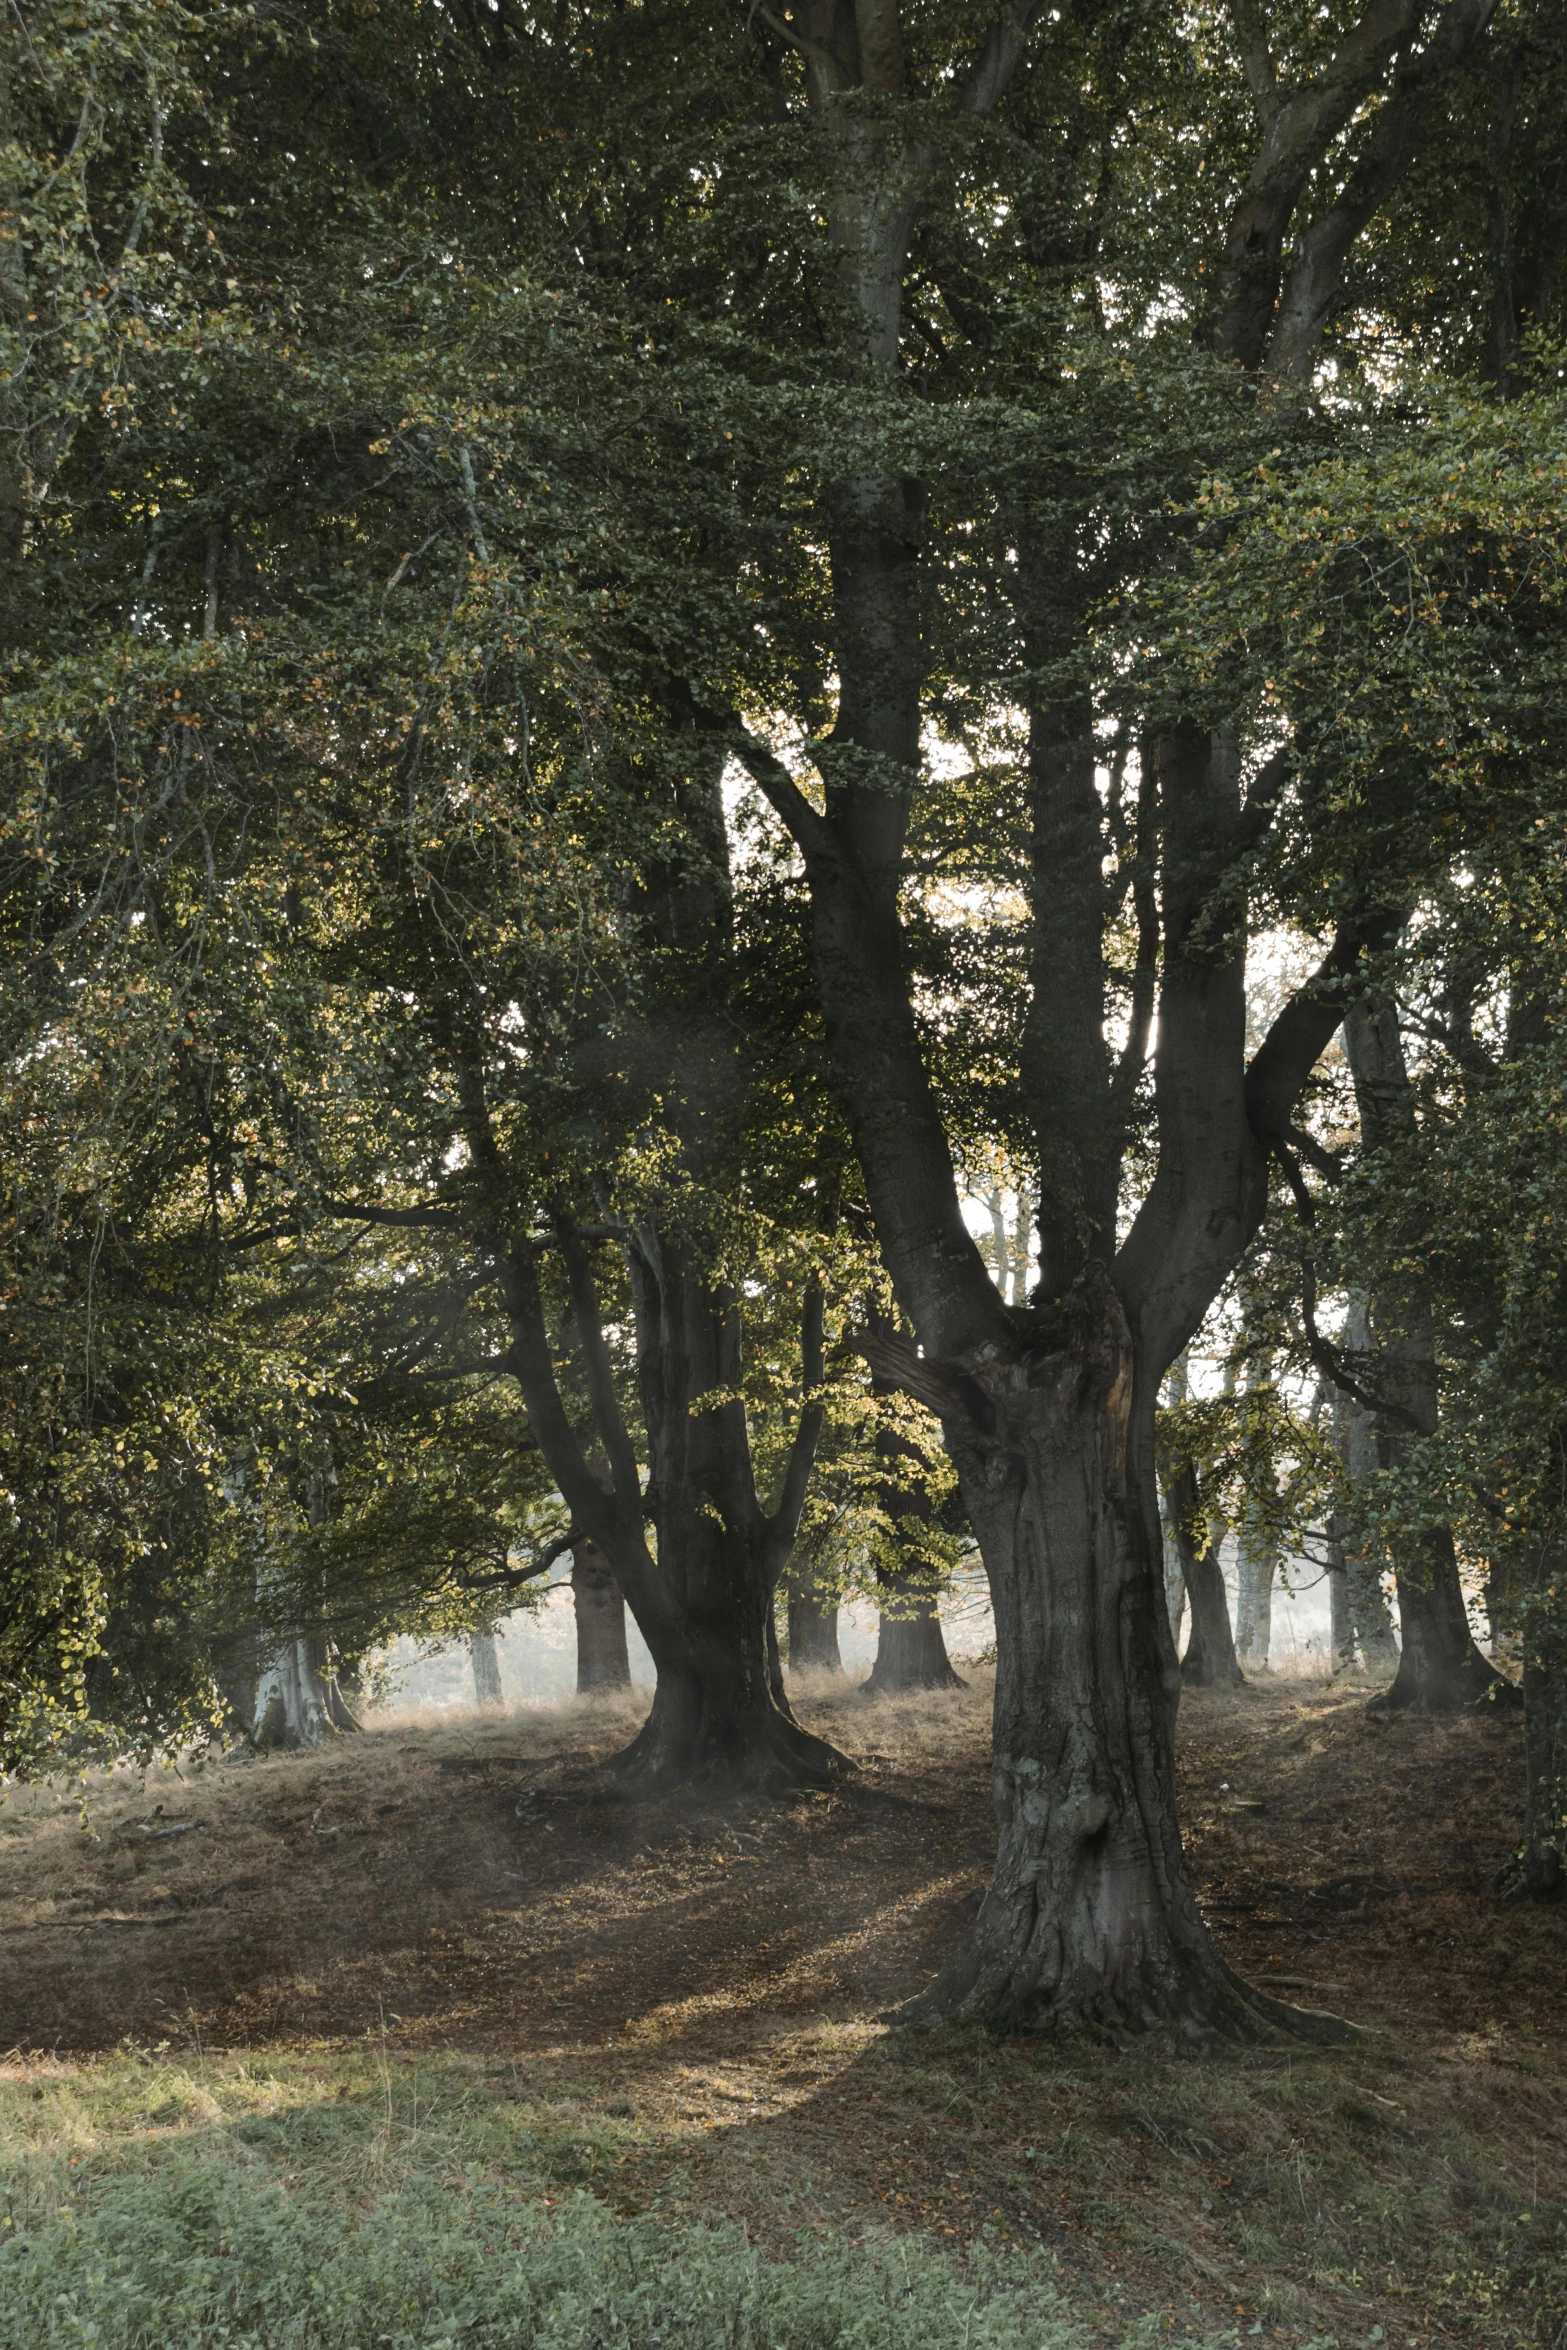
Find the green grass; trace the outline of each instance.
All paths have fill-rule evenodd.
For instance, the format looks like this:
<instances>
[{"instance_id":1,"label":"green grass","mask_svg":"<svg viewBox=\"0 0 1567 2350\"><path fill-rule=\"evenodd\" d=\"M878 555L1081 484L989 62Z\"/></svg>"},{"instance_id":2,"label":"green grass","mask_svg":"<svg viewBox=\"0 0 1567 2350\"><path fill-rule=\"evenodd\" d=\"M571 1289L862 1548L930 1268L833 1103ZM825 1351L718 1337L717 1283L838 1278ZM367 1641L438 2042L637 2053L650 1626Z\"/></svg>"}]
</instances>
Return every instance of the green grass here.
<instances>
[{"instance_id":1,"label":"green grass","mask_svg":"<svg viewBox=\"0 0 1567 2350\"><path fill-rule=\"evenodd\" d=\"M695 2224L658 2207L626 2217L570 2178L609 2185L638 2124L575 2108L512 2103L468 2062L413 2071L368 2057L183 2063L129 2052L4 2086L0 2121L0 2350L457 2350L847 2350L1084 2350L1106 2332L1067 2303L1048 2255L974 2252L957 2262L912 2239L802 2238L789 2258L761 2258L738 2228ZM1128 2350L1168 2337L1160 2320L1142 2320L1113 2336Z\"/></svg>"}]
</instances>

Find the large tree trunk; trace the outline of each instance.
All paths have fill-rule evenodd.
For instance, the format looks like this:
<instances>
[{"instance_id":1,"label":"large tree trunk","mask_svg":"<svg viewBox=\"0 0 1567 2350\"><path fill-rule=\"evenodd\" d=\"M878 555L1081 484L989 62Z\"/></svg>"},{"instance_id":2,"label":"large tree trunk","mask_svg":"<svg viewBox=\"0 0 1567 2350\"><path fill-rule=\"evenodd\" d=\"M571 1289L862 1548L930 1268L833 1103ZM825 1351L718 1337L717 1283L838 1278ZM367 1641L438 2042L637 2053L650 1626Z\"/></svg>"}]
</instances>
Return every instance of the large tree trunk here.
<instances>
[{"instance_id":1,"label":"large tree trunk","mask_svg":"<svg viewBox=\"0 0 1567 2350\"><path fill-rule=\"evenodd\" d=\"M595 1695L631 1687L625 1602L608 1561L598 1546L584 1540L574 1548L571 1578L577 1645L577 1695Z\"/></svg>"},{"instance_id":2,"label":"large tree trunk","mask_svg":"<svg viewBox=\"0 0 1567 2350\"><path fill-rule=\"evenodd\" d=\"M1450 1529L1440 1526L1418 1542L1410 1541L1395 1561L1401 1640L1398 1669L1390 1686L1370 1702L1381 1710L1455 1711L1482 1699L1503 1680L1474 1643Z\"/></svg>"},{"instance_id":3,"label":"large tree trunk","mask_svg":"<svg viewBox=\"0 0 1567 2350\"><path fill-rule=\"evenodd\" d=\"M863 1693L871 1697L966 1686L950 1662L936 1600L926 1591L913 1590L901 1605L896 1600L891 1576L882 1577L883 1594L894 1603L883 1606L879 1615L877 1654Z\"/></svg>"},{"instance_id":4,"label":"large tree trunk","mask_svg":"<svg viewBox=\"0 0 1567 2350\"><path fill-rule=\"evenodd\" d=\"M737 1553L724 1539L725 1528L708 1525L687 1549L684 1604L676 1621L661 1617L642 1625L658 1671L653 1706L642 1731L615 1762L621 1774L656 1784L698 1781L726 1788L755 1787L774 1793L791 1786L827 1785L842 1769L844 1757L795 1722L776 1670L771 1640L772 1582L757 1561Z\"/></svg>"},{"instance_id":5,"label":"large tree trunk","mask_svg":"<svg viewBox=\"0 0 1567 2350\"><path fill-rule=\"evenodd\" d=\"M266 1660L261 1671L253 1715L252 1741L261 1750L298 1749L315 1743L336 1731L359 1728L338 1692L330 1666L328 1644L322 1636L310 1634L282 1644Z\"/></svg>"},{"instance_id":6,"label":"large tree trunk","mask_svg":"<svg viewBox=\"0 0 1567 2350\"><path fill-rule=\"evenodd\" d=\"M995 1872L966 1946L920 2005L921 2011L1013 2029L1083 2029L1115 2041L1149 2029L1258 2038L1282 2021L1311 2036L1340 2037L1336 2019L1304 2016L1244 1986L1213 1949L1186 1878L1175 1812L1173 1730L1179 1682L1163 1604L1159 1527L1153 1477L1152 1387L1134 1404L1132 1344L1120 1303L1102 1272L1090 1267L1068 1301L1066 1343L987 1383L994 1417L989 1435L954 1425L954 1444L969 1510L990 1564L997 1616L994 1782L1000 1839Z\"/></svg>"},{"instance_id":7,"label":"large tree trunk","mask_svg":"<svg viewBox=\"0 0 1567 2350\"><path fill-rule=\"evenodd\" d=\"M934 1562L928 1558L933 1511L924 1461L916 1445L884 1408L876 1433L876 1448L881 1467L878 1496L884 1527L874 1545L873 1557L880 1598L877 1653L863 1695L879 1696L964 1686L949 1660L936 1602ZM887 1336L897 1325L873 1306L867 1315L870 1326ZM872 1394L887 1398L894 1392L888 1382L872 1378Z\"/></svg>"},{"instance_id":8,"label":"large tree trunk","mask_svg":"<svg viewBox=\"0 0 1567 2350\"><path fill-rule=\"evenodd\" d=\"M536 1438L580 1530L601 1548L652 1655L658 1681L649 1720L616 1765L626 1778L656 1785L691 1779L768 1788L823 1784L849 1766L843 1756L794 1722L777 1668L772 1602L780 1571L794 1543L821 1420L821 1297L814 1285L806 1296L802 1329L803 1398L775 1509L764 1512L756 1492L743 1392L740 1300L649 1221L627 1243L649 1472L648 1491L617 1397L588 1254L569 1226L560 1228L578 1348L603 1458L591 1463L567 1416L557 1384L534 1255L518 1248L506 1260L512 1368L522 1388ZM648 1549L645 1520L651 1499L657 1547Z\"/></svg>"},{"instance_id":9,"label":"large tree trunk","mask_svg":"<svg viewBox=\"0 0 1567 2350\"><path fill-rule=\"evenodd\" d=\"M497 1645L493 1631L481 1629L470 1633L470 1655L474 1679L476 1703L482 1708L501 1708L504 1704L504 1695L500 1672Z\"/></svg>"},{"instance_id":10,"label":"large tree trunk","mask_svg":"<svg viewBox=\"0 0 1567 2350\"><path fill-rule=\"evenodd\" d=\"M789 1584L787 1603L788 1660L791 1671L817 1671L842 1676L843 1670L839 1641L839 1604L836 1598L825 1602L806 1574Z\"/></svg>"}]
</instances>

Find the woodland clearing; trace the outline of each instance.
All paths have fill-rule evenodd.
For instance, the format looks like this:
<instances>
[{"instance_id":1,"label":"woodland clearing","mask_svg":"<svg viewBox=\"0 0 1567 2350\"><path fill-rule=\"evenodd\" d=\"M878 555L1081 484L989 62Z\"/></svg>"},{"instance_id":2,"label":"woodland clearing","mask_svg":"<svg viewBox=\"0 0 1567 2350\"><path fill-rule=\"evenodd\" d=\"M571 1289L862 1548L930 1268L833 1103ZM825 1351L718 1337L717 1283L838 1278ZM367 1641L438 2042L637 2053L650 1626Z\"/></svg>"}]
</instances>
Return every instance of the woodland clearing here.
<instances>
[{"instance_id":1,"label":"woodland clearing","mask_svg":"<svg viewBox=\"0 0 1567 2350\"><path fill-rule=\"evenodd\" d=\"M1520 1805L1521 1733L1510 1711L1435 1720L1367 1713L1365 1687L1306 1680L1185 1696L1179 1739L1194 1876L1225 1957L1251 1979L1368 2027L1346 2053L1279 2049L1168 2060L888 2025L888 2011L922 1987L991 1863L984 1686L958 1695L869 1705L844 1692L805 1700L803 1717L857 1758L857 1776L827 1796L622 1800L603 1771L631 1710L602 1705L391 1724L305 1754L94 1781L86 1802L57 1785L11 1788L0 1811L0 2032L8 2225L54 2200L87 2211L126 2179L186 2158L241 2163L254 2178L366 2202L427 2175L561 2206L584 2191L615 2217L671 2227L737 2224L762 2257L790 2259L813 2237L877 2249L917 2237L966 2261L1017 2252L1048 2263L1087 2340L1118 2341L1144 2312L1160 2336L1554 2345L1567 2314L1561 2092L1567 2037L1562 1918L1495 1892Z\"/></svg>"}]
</instances>

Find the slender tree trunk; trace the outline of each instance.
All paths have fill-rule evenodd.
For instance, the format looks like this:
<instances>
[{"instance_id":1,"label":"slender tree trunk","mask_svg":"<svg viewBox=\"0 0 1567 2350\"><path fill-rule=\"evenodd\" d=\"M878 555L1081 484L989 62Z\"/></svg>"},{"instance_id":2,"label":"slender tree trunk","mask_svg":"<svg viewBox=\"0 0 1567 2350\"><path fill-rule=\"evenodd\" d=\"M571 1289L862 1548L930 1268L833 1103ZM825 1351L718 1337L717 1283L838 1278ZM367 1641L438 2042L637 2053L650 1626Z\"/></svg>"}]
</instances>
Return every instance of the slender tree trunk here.
<instances>
[{"instance_id":1,"label":"slender tree trunk","mask_svg":"<svg viewBox=\"0 0 1567 2350\"><path fill-rule=\"evenodd\" d=\"M1567 1582L1567 1559L1559 1539L1559 1520L1549 1525L1537 1552L1523 1615L1523 1688L1527 1781L1523 1839L1509 1876L1511 1890L1537 1900L1558 1900L1567 1894L1567 1618L1560 1595ZM1567 1485L1567 1431L1557 1430L1553 1446L1558 1491Z\"/></svg>"},{"instance_id":2,"label":"slender tree trunk","mask_svg":"<svg viewBox=\"0 0 1567 2350\"><path fill-rule=\"evenodd\" d=\"M577 1694L596 1695L611 1690L629 1689L631 1685L625 1603L606 1556L593 1543L584 1541L574 1548L571 1580L577 1643Z\"/></svg>"},{"instance_id":3,"label":"slender tree trunk","mask_svg":"<svg viewBox=\"0 0 1567 2350\"><path fill-rule=\"evenodd\" d=\"M497 1645L493 1631L480 1629L471 1633L469 1644L477 1704L482 1708L500 1708L505 1704L500 1672Z\"/></svg>"},{"instance_id":4,"label":"slender tree trunk","mask_svg":"<svg viewBox=\"0 0 1567 2350\"><path fill-rule=\"evenodd\" d=\"M1270 1655L1273 1592L1278 1562L1278 1550L1272 1542L1243 1526L1237 1533L1237 1578L1236 1653L1242 1671L1266 1669Z\"/></svg>"},{"instance_id":5,"label":"slender tree trunk","mask_svg":"<svg viewBox=\"0 0 1567 2350\"><path fill-rule=\"evenodd\" d=\"M1330 1556L1335 1554L1343 1570L1345 1603L1349 1625L1346 1669L1353 1664L1356 1645L1364 1667L1378 1672L1397 1669L1399 1646L1382 1588L1379 1562L1356 1540L1351 1526L1341 1513L1334 1513L1329 1526ZM1373 1414L1339 1388L1333 1394L1334 1441L1349 1488L1374 1475L1379 1465L1377 1430ZM1364 1357L1369 1347L1368 1301L1363 1291L1351 1291L1344 1345L1358 1357Z\"/></svg>"},{"instance_id":6,"label":"slender tree trunk","mask_svg":"<svg viewBox=\"0 0 1567 2350\"><path fill-rule=\"evenodd\" d=\"M1337 1531L1338 1521L1330 1523L1325 1571L1329 1602L1329 1670L1334 1675L1354 1670L1356 1661L1353 1625L1350 1610L1347 1572L1343 1547Z\"/></svg>"},{"instance_id":7,"label":"slender tree trunk","mask_svg":"<svg viewBox=\"0 0 1567 2350\"><path fill-rule=\"evenodd\" d=\"M1200 1541L1193 1525L1199 1511L1196 1476L1189 1466L1180 1470L1171 1485L1175 1532L1191 1614L1191 1634L1180 1674L1186 1686L1244 1685L1244 1677L1237 1658L1221 1558L1224 1521L1213 1514L1200 1529L1205 1538Z\"/></svg>"},{"instance_id":8,"label":"slender tree trunk","mask_svg":"<svg viewBox=\"0 0 1567 2350\"><path fill-rule=\"evenodd\" d=\"M1372 1704L1387 1709L1455 1710L1486 1694L1501 1678L1479 1651L1472 1636L1451 1530L1441 1525L1404 1538L1394 1561L1402 1645L1394 1681ZM1406 1458L1412 1437L1433 1438L1439 1426L1437 1366L1430 1299L1416 1278L1408 1276L1370 1302L1368 1336L1376 1341L1375 1376L1404 1417L1378 1414L1375 1436L1378 1466L1392 1470ZM1395 1004L1376 991L1345 1016L1344 1035L1364 1141L1371 1150L1412 1130L1414 1111Z\"/></svg>"},{"instance_id":9,"label":"slender tree trunk","mask_svg":"<svg viewBox=\"0 0 1567 2350\"><path fill-rule=\"evenodd\" d=\"M1180 1547L1171 1520L1167 1498L1161 1495L1160 1513L1165 1603L1171 1638L1178 1653L1180 1645L1180 1636L1186 1608L1186 1587Z\"/></svg>"},{"instance_id":10,"label":"slender tree trunk","mask_svg":"<svg viewBox=\"0 0 1567 2350\"><path fill-rule=\"evenodd\" d=\"M788 1661L791 1671L814 1671L842 1675L843 1669L839 1643L839 1604L836 1598L824 1602L807 1572L790 1583L787 1604Z\"/></svg>"},{"instance_id":11,"label":"slender tree trunk","mask_svg":"<svg viewBox=\"0 0 1567 2350\"><path fill-rule=\"evenodd\" d=\"M1399 1645L1376 1564L1359 1552L1346 1552L1346 1569L1350 1612L1361 1663L1370 1672L1391 1672L1397 1669Z\"/></svg>"}]
</instances>

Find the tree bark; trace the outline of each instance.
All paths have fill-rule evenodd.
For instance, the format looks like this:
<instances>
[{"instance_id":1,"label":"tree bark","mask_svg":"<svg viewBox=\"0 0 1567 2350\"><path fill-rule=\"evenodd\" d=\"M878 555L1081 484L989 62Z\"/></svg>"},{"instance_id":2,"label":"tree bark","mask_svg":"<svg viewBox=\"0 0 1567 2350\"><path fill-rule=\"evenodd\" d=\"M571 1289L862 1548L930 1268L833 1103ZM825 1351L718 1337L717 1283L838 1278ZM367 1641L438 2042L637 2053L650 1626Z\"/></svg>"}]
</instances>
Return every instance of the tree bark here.
<instances>
[{"instance_id":1,"label":"tree bark","mask_svg":"<svg viewBox=\"0 0 1567 2350\"><path fill-rule=\"evenodd\" d=\"M616 1393L587 1252L569 1228L561 1228L576 1336L602 1456L591 1463L560 1398L534 1257L517 1247L507 1257L506 1292L512 1335L508 1361L522 1389L535 1437L579 1529L601 1550L651 1652L658 1682L649 1720L616 1764L624 1776L660 1785L692 1779L776 1789L826 1783L847 1767L846 1758L794 1722L777 1669L772 1596L797 1532L821 1417L821 1297L814 1289L806 1298L802 1336L804 1398L776 1507L767 1513L756 1492L743 1399L740 1301L689 1260L684 1245L645 1223L628 1240L639 1387L650 1469L647 1491ZM649 1504L656 1535L652 1551L645 1536Z\"/></svg>"},{"instance_id":2,"label":"tree bark","mask_svg":"<svg viewBox=\"0 0 1567 2350\"><path fill-rule=\"evenodd\" d=\"M966 1686L951 1664L935 1599L926 1591L915 1590L900 1605L884 1606L879 1614L877 1651L871 1674L862 1689L866 1696L906 1694L911 1692L961 1688ZM894 1591L894 1576L882 1577L882 1589L891 1597Z\"/></svg>"},{"instance_id":3,"label":"tree bark","mask_svg":"<svg viewBox=\"0 0 1567 2350\"><path fill-rule=\"evenodd\" d=\"M254 1711L253 1743L261 1750L294 1750L317 1743L340 1727L357 1728L351 1717L340 1723L334 1716L333 1697L335 1686L330 1672L326 1639L318 1635L300 1636L275 1649L262 1666Z\"/></svg>"},{"instance_id":4,"label":"tree bark","mask_svg":"<svg viewBox=\"0 0 1567 2350\"><path fill-rule=\"evenodd\" d=\"M1335 1552L1343 1573L1343 1599L1347 1622L1343 1669L1352 1669L1357 1653L1366 1670L1397 1670L1399 1646L1382 1588L1380 1564L1364 1545L1357 1543L1350 1522L1335 1512L1329 1526L1330 1552ZM1378 1435L1373 1414L1341 1389L1335 1389L1333 1400L1334 1443L1349 1487L1374 1475L1378 1466ZM1369 1306L1364 1291L1351 1291L1345 1327L1345 1348L1360 1358L1369 1353Z\"/></svg>"},{"instance_id":5,"label":"tree bark","mask_svg":"<svg viewBox=\"0 0 1567 2350\"><path fill-rule=\"evenodd\" d=\"M1325 1574L1329 1599L1329 1670L1334 1675L1353 1670L1355 1662L1354 1632L1350 1613L1347 1577L1343 1547L1334 1529L1330 1527Z\"/></svg>"},{"instance_id":6,"label":"tree bark","mask_svg":"<svg viewBox=\"0 0 1567 2350\"><path fill-rule=\"evenodd\" d=\"M477 1705L482 1708L500 1708L505 1704L495 1637L492 1631L480 1629L470 1634L470 1652Z\"/></svg>"},{"instance_id":7,"label":"tree bark","mask_svg":"<svg viewBox=\"0 0 1567 2350\"><path fill-rule=\"evenodd\" d=\"M1181 1668L1182 1683L1188 1686L1244 1685L1245 1678L1237 1658L1221 1558L1224 1523L1217 1515L1201 1516L1195 1473L1187 1466L1174 1478L1172 1492L1175 1532L1191 1614L1191 1634Z\"/></svg>"},{"instance_id":8,"label":"tree bark","mask_svg":"<svg viewBox=\"0 0 1567 2350\"><path fill-rule=\"evenodd\" d=\"M965 1686L950 1663L938 1612L934 1570L929 1561L929 1537L933 1514L924 1461L911 1439L884 1413L877 1426L876 1449L881 1466L877 1495L884 1528L874 1548L874 1565L880 1596L877 1654L862 1694L876 1696ZM897 1323L873 1307L868 1312L869 1325L883 1336L895 1335ZM890 1397L894 1389L889 1382L872 1377L872 1394Z\"/></svg>"},{"instance_id":9,"label":"tree bark","mask_svg":"<svg viewBox=\"0 0 1567 2350\"><path fill-rule=\"evenodd\" d=\"M592 1542L584 1541L574 1547L571 1580L577 1643L577 1695L592 1695L631 1687L625 1602L604 1554Z\"/></svg>"},{"instance_id":10,"label":"tree bark","mask_svg":"<svg viewBox=\"0 0 1567 2350\"><path fill-rule=\"evenodd\" d=\"M1279 1555L1275 1544L1243 1526L1237 1532L1237 1579L1236 1652L1241 1671L1266 1669L1270 1658L1272 1602Z\"/></svg>"},{"instance_id":11,"label":"tree bark","mask_svg":"<svg viewBox=\"0 0 1567 2350\"><path fill-rule=\"evenodd\" d=\"M1394 1560L1401 1638L1398 1668L1391 1686L1371 1702L1387 1710L1454 1711L1485 1695L1501 1678L1473 1641L1451 1530L1442 1524L1404 1536ZM1375 1342L1375 1380L1400 1414L1375 1414L1376 1465L1395 1470L1408 1459L1411 1438L1434 1438L1439 1427L1438 1382L1433 1320L1429 1299L1418 1279L1406 1274L1370 1301L1368 1337ZM1364 1147L1373 1152L1414 1132L1414 1108L1395 1004L1377 990L1345 1015L1344 1042L1352 1073Z\"/></svg>"},{"instance_id":12,"label":"tree bark","mask_svg":"<svg viewBox=\"0 0 1567 2350\"><path fill-rule=\"evenodd\" d=\"M1547 1524L1535 1556L1523 1616L1523 1689L1527 1781L1523 1840L1505 1881L1511 1891L1538 1900L1558 1900L1567 1894L1567 1621L1560 1595L1567 1578L1567 1559L1560 1543L1560 1520ZM1554 1481L1559 1493L1567 1482L1567 1431L1558 1429L1553 1437Z\"/></svg>"},{"instance_id":13,"label":"tree bark","mask_svg":"<svg viewBox=\"0 0 1567 2350\"><path fill-rule=\"evenodd\" d=\"M1282 2021L1308 2036L1338 2037L1336 2019L1304 2016L1243 1985L1214 1950L1189 1888L1175 1820L1173 1729L1178 1682L1164 1614L1157 1509L1152 1505L1153 1387L1137 1411L1131 1330L1104 1271L1090 1266L1069 1297L1056 1344L987 1379L993 1428L953 1427L971 1514L989 1562L998 1620L994 1774L999 1834L996 1870L966 1945L914 2012L1017 2030L1079 2028L1116 2041L1147 2031L1260 2038Z\"/></svg>"},{"instance_id":14,"label":"tree bark","mask_svg":"<svg viewBox=\"0 0 1567 2350\"><path fill-rule=\"evenodd\" d=\"M819 1671L841 1676L843 1671L839 1642L839 1604L836 1598L824 1602L807 1574L790 1583L787 1604L788 1661L791 1671Z\"/></svg>"}]
</instances>

